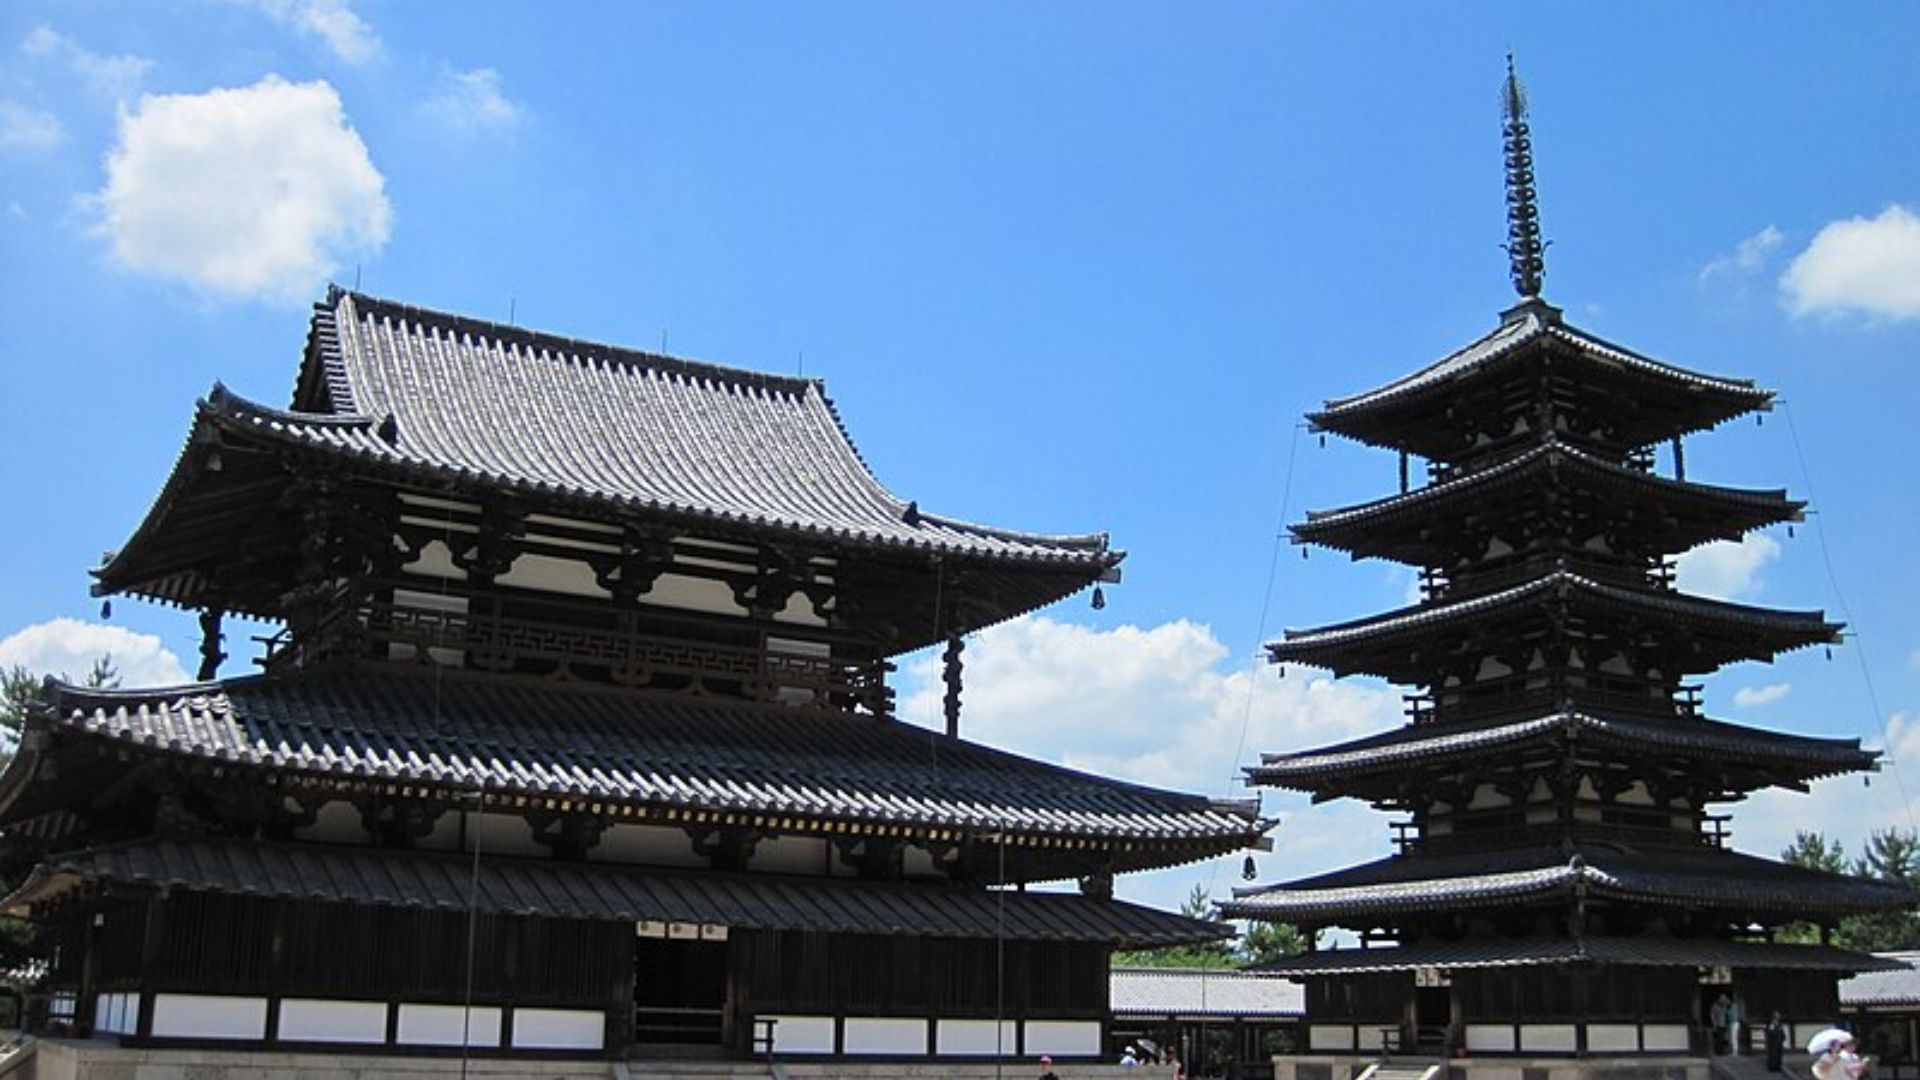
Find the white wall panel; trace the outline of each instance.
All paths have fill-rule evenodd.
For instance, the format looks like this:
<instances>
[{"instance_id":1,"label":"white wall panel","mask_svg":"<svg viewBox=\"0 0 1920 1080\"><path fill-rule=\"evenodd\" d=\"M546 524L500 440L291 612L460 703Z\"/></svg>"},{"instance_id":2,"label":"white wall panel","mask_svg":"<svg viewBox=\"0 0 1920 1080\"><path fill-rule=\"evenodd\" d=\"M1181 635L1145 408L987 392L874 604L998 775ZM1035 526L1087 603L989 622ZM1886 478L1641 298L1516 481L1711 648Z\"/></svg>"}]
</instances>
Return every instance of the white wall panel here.
<instances>
[{"instance_id":1,"label":"white wall panel","mask_svg":"<svg viewBox=\"0 0 1920 1080\"><path fill-rule=\"evenodd\" d=\"M1311 1025L1308 1030L1308 1044L1310 1049L1316 1051L1349 1051L1354 1049L1353 1027L1346 1025Z\"/></svg>"},{"instance_id":2,"label":"white wall panel","mask_svg":"<svg viewBox=\"0 0 1920 1080\"><path fill-rule=\"evenodd\" d=\"M774 1048L777 1053L812 1054L831 1054L835 1052L835 1031L834 1018L829 1016L772 1015L763 1018L775 1020L774 1035Z\"/></svg>"},{"instance_id":3,"label":"white wall panel","mask_svg":"<svg viewBox=\"0 0 1920 1080\"><path fill-rule=\"evenodd\" d=\"M1466 1024L1465 1029L1465 1045L1469 1051L1486 1052L1512 1052L1515 1048L1515 1036L1513 1026L1509 1024Z\"/></svg>"},{"instance_id":4,"label":"white wall panel","mask_svg":"<svg viewBox=\"0 0 1920 1080\"><path fill-rule=\"evenodd\" d=\"M281 1001L278 1040L286 1041L334 1042L360 1044L385 1044L388 1008L385 1002L375 1002L288 998Z\"/></svg>"},{"instance_id":5,"label":"white wall panel","mask_svg":"<svg viewBox=\"0 0 1920 1080\"><path fill-rule=\"evenodd\" d=\"M960 1055L985 1056L1000 1053L1012 1055L1019 1049L1017 1021L1000 1021L1000 1039L996 1046L995 1020L955 1020L943 1019L936 1022L936 1054L941 1055Z\"/></svg>"},{"instance_id":6,"label":"white wall panel","mask_svg":"<svg viewBox=\"0 0 1920 1080\"><path fill-rule=\"evenodd\" d=\"M1638 1026L1631 1024L1588 1024L1587 1029L1587 1049L1591 1052L1637 1052L1639 1048Z\"/></svg>"},{"instance_id":7,"label":"white wall panel","mask_svg":"<svg viewBox=\"0 0 1920 1080\"><path fill-rule=\"evenodd\" d=\"M466 1027L465 1011L461 1005L400 1004L396 1035L397 1043L409 1045L461 1046L463 1029L468 1032L467 1046L493 1047L501 1044L502 1010L497 1007L474 1007L471 1011L471 1025Z\"/></svg>"},{"instance_id":8,"label":"white wall panel","mask_svg":"<svg viewBox=\"0 0 1920 1080\"><path fill-rule=\"evenodd\" d=\"M1576 1049L1576 1037L1574 1024L1522 1024L1520 1031L1520 1049L1525 1052L1570 1052Z\"/></svg>"},{"instance_id":9,"label":"white wall panel","mask_svg":"<svg viewBox=\"0 0 1920 1080\"><path fill-rule=\"evenodd\" d=\"M605 1014L599 1011L519 1008L514 1011L512 1026L512 1046L516 1048L547 1049L597 1050L604 1046Z\"/></svg>"},{"instance_id":10,"label":"white wall panel","mask_svg":"<svg viewBox=\"0 0 1920 1080\"><path fill-rule=\"evenodd\" d=\"M850 1055L923 1055L927 1053L928 1024L924 1019L910 1018L868 1018L850 1017L845 1019L843 1030L843 1052Z\"/></svg>"},{"instance_id":11,"label":"white wall panel","mask_svg":"<svg viewBox=\"0 0 1920 1080\"><path fill-rule=\"evenodd\" d=\"M1645 1026L1643 1034L1644 1049L1650 1051L1687 1051L1690 1047L1688 1028L1684 1025L1660 1025L1650 1024ZM1807 1039L1796 1040L1796 1045L1804 1045ZM1810 1029L1806 1038L1810 1039L1814 1031Z\"/></svg>"},{"instance_id":12,"label":"white wall panel","mask_svg":"<svg viewBox=\"0 0 1920 1080\"><path fill-rule=\"evenodd\" d=\"M256 1040L265 1038L267 1006L266 998L176 994L157 994L154 1007L153 1034L157 1037Z\"/></svg>"},{"instance_id":13,"label":"white wall panel","mask_svg":"<svg viewBox=\"0 0 1920 1080\"><path fill-rule=\"evenodd\" d=\"M1029 1057L1045 1054L1080 1056L1099 1056L1102 1052L1100 1023L1096 1021L1026 1021L1024 1052Z\"/></svg>"}]
</instances>

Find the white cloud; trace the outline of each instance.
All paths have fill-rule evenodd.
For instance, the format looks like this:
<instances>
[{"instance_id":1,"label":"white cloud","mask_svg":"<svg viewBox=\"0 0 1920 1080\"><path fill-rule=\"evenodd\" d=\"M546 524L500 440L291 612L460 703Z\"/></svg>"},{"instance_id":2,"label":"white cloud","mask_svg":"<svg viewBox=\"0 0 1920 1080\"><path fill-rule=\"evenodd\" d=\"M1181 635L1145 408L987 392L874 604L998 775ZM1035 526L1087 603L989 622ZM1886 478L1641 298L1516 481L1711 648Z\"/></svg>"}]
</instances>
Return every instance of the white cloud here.
<instances>
[{"instance_id":1,"label":"white cloud","mask_svg":"<svg viewBox=\"0 0 1920 1080\"><path fill-rule=\"evenodd\" d=\"M391 213L383 182L358 134L346 124L338 94L324 81L295 84L270 75L254 86L189 95L143 96L136 111L121 116L118 142L106 159L107 183L94 199L115 259L128 268L184 281L221 295L297 298L314 288L338 267L337 256L348 251L377 251L389 236Z\"/></svg>"},{"instance_id":2,"label":"white cloud","mask_svg":"<svg viewBox=\"0 0 1920 1080\"><path fill-rule=\"evenodd\" d=\"M1902 205L1889 205L1877 218L1851 218L1826 224L1780 278L1782 297L1789 310L1796 315L1854 313L1897 319L1920 316L1920 216Z\"/></svg>"},{"instance_id":3,"label":"white cloud","mask_svg":"<svg viewBox=\"0 0 1920 1080\"><path fill-rule=\"evenodd\" d=\"M1774 683L1756 687L1742 687L1734 692L1733 701L1735 705L1742 708L1763 706L1775 703L1785 698L1791 692L1791 685L1786 683Z\"/></svg>"},{"instance_id":4,"label":"white cloud","mask_svg":"<svg viewBox=\"0 0 1920 1080\"><path fill-rule=\"evenodd\" d=\"M278 22L299 32L319 38L336 57L350 63L359 63L376 57L383 47L373 28L352 9L351 0L238 0Z\"/></svg>"},{"instance_id":5,"label":"white cloud","mask_svg":"<svg viewBox=\"0 0 1920 1080\"><path fill-rule=\"evenodd\" d=\"M20 148L27 149L42 149L58 144L64 136L62 125L53 114L8 101L0 100L0 149Z\"/></svg>"},{"instance_id":6,"label":"white cloud","mask_svg":"<svg viewBox=\"0 0 1920 1080\"><path fill-rule=\"evenodd\" d=\"M1697 279L1701 285L1721 276L1752 274L1762 269L1773 252L1784 240L1784 234L1770 223L1757 233L1740 241L1731 252L1711 260L1700 271Z\"/></svg>"},{"instance_id":7,"label":"white cloud","mask_svg":"<svg viewBox=\"0 0 1920 1080\"><path fill-rule=\"evenodd\" d=\"M42 25L27 33L20 46L27 55L50 59L60 64L84 81L92 91L117 100L123 100L133 95L153 66L153 60L133 55L104 56L86 49L70 37Z\"/></svg>"},{"instance_id":8,"label":"white cloud","mask_svg":"<svg viewBox=\"0 0 1920 1080\"><path fill-rule=\"evenodd\" d=\"M502 95L498 72L492 68L478 68L468 71L446 71L442 73L437 93L422 104L421 110L430 119L460 133L509 130L518 125L524 115L524 108Z\"/></svg>"},{"instance_id":9,"label":"white cloud","mask_svg":"<svg viewBox=\"0 0 1920 1080\"><path fill-rule=\"evenodd\" d=\"M1920 815L1920 780L1920 717L1910 712L1893 712L1879 733L1883 751L1879 774L1839 777L1816 782L1809 795L1776 788L1755 793L1734 810L1733 828L1741 850L1774 858L1801 831L1817 832L1842 843L1850 856L1858 854L1869 832L1892 827L1911 828Z\"/></svg>"},{"instance_id":10,"label":"white cloud","mask_svg":"<svg viewBox=\"0 0 1920 1080\"><path fill-rule=\"evenodd\" d=\"M58 618L22 629L0 641L0 668L10 669L17 664L37 675L57 675L76 680L83 679L102 656L109 656L126 687L178 684L189 680L176 655L164 647L157 636L136 633L123 628L68 618Z\"/></svg>"},{"instance_id":11,"label":"white cloud","mask_svg":"<svg viewBox=\"0 0 1920 1080\"><path fill-rule=\"evenodd\" d=\"M1234 657L1206 627L1182 619L1147 629L1125 626L1103 632L1031 615L990 629L969 639L965 653L961 730L963 738L1120 780L1219 797L1250 798L1262 792L1240 783L1241 769L1266 752L1295 751L1389 729L1403 722L1398 692L1372 683L1332 680L1303 668L1290 668L1284 679L1267 663ZM1258 857L1261 881L1288 879L1380 857L1389 847L1388 817L1354 801L1308 809L1305 796L1267 791L1265 813L1283 821L1273 834L1276 851ZM1118 886L1122 896L1165 908L1176 908L1195 883L1210 885L1217 898L1239 883L1240 853L1205 864L1127 876ZM935 729L943 728L939 658L926 654L904 665L900 711L904 718Z\"/></svg>"},{"instance_id":12,"label":"white cloud","mask_svg":"<svg viewBox=\"0 0 1920 1080\"><path fill-rule=\"evenodd\" d=\"M1781 548L1778 542L1763 534L1754 533L1736 541L1715 541L1680 555L1677 561L1677 584L1683 591L1726 600L1739 599L1757 593L1762 586L1760 570L1779 556Z\"/></svg>"}]
</instances>

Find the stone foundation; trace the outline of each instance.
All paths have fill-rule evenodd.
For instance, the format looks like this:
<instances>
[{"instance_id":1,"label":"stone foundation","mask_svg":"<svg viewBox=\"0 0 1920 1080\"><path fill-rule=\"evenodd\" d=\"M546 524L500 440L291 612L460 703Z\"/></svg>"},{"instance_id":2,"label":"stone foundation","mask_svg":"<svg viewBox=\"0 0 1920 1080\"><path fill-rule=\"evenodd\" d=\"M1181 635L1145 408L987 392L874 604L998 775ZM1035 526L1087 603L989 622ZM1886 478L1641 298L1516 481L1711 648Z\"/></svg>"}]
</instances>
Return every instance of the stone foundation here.
<instances>
[{"instance_id":1,"label":"stone foundation","mask_svg":"<svg viewBox=\"0 0 1920 1080\"><path fill-rule=\"evenodd\" d=\"M459 1058L251 1051L122 1048L107 1040L39 1039L36 1056L9 1080L452 1080L462 1074ZM467 1062L467 1075L474 1080L769 1080L765 1063L679 1060L617 1062L474 1058ZM991 1063L849 1061L782 1064L781 1069L790 1080L996 1080L996 1067ZM1172 1080L1171 1068L1064 1063L1056 1069L1070 1080ZM1038 1071L1033 1060L1009 1058L997 1073L1004 1080L1027 1080Z\"/></svg>"},{"instance_id":2,"label":"stone foundation","mask_svg":"<svg viewBox=\"0 0 1920 1080\"><path fill-rule=\"evenodd\" d=\"M1567 1058L1495 1057L1450 1059L1446 1072L1435 1080L1710 1080L1710 1063L1703 1057L1637 1056ZM1332 1055L1291 1055L1274 1057L1274 1080L1350 1080L1381 1060L1376 1056ZM1396 1065L1412 1066L1421 1059L1404 1057L1393 1059Z\"/></svg>"}]
</instances>

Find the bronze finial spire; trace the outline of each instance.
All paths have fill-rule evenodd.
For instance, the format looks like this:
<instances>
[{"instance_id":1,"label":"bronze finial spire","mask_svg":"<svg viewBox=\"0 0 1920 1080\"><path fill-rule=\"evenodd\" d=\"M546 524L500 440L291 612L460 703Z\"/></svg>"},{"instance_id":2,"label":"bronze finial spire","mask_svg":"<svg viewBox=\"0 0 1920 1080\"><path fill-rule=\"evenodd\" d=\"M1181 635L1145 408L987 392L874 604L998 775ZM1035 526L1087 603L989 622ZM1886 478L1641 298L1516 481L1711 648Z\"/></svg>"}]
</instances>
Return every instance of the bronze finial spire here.
<instances>
[{"instance_id":1,"label":"bronze finial spire","mask_svg":"<svg viewBox=\"0 0 1920 1080\"><path fill-rule=\"evenodd\" d=\"M1513 56L1509 51L1503 100L1508 236L1505 247L1509 255L1510 275L1516 291L1524 298L1536 298L1540 295L1544 266L1544 244L1541 238L1525 93L1514 69Z\"/></svg>"}]
</instances>

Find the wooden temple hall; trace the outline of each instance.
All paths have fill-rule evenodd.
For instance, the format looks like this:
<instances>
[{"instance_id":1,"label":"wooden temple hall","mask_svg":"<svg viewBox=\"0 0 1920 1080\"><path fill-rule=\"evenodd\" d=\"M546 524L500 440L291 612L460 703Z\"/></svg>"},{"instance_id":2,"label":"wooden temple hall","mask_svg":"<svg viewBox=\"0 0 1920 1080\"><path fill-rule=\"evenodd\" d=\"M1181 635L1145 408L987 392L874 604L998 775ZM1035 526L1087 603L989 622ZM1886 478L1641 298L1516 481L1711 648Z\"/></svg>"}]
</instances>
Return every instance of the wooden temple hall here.
<instances>
[{"instance_id":1,"label":"wooden temple hall","mask_svg":"<svg viewBox=\"0 0 1920 1080\"><path fill-rule=\"evenodd\" d=\"M1856 741L1801 737L1707 718L1692 680L1728 664L1837 641L1841 628L1818 613L1744 606L1678 592L1672 562L1678 552L1800 517L1803 505L1779 491L1716 487L1687 477L1683 438L1768 407L1773 395L1747 381L1701 374L1644 356L1573 327L1541 297L1542 251L1524 100L1509 69L1505 133L1511 275L1520 299L1489 334L1420 371L1312 413L1313 427L1401 454L1401 491L1371 502L1310 515L1292 530L1297 541L1419 568L1424 596L1415 606L1336 625L1293 631L1269 647L1272 661L1377 676L1410 687L1404 727L1343 744L1267 756L1248 771L1251 782L1331 799L1356 798L1397 814L1397 855L1309 879L1239 890L1224 915L1351 931L1359 946L1313 951L1274 969L1306 983L1304 1031L1314 1054L1372 1054L1384 1047L1438 1056L1704 1054L1709 1005L1722 993L1743 999L1748 1016L1824 1026L1839 1015L1836 981L1889 963L1829 946L1828 934L1842 916L1911 906L1917 897L1901 887L1805 870L1731 851L1722 806L1763 788L1805 789L1811 780L1875 768ZM1425 459L1427 483L1410 484L1414 458ZM1655 450L1669 447L1670 473L1655 469Z\"/></svg>"},{"instance_id":2,"label":"wooden temple hall","mask_svg":"<svg viewBox=\"0 0 1920 1080\"><path fill-rule=\"evenodd\" d=\"M333 289L314 310L289 407L273 409L218 387L196 407L185 449L144 521L96 572L98 594L136 596L200 613L202 667L194 684L104 691L53 683L0 782L0 824L35 865L3 907L44 927L52 1025L130 1045L603 1057L704 1044L712 1054L931 1058L1103 1054L1112 950L1217 939L1229 928L1115 901L1115 875L1202 859L1264 843L1254 805L1152 790L1027 760L961 739L962 635L1115 579L1121 556L1102 536L1047 536L970 524L895 497L868 472L818 381L720 367L527 331ZM946 731L904 724L893 712L889 657L945 643ZM276 623L256 673L221 678L227 615Z\"/></svg>"}]
</instances>

